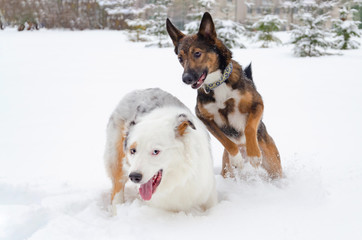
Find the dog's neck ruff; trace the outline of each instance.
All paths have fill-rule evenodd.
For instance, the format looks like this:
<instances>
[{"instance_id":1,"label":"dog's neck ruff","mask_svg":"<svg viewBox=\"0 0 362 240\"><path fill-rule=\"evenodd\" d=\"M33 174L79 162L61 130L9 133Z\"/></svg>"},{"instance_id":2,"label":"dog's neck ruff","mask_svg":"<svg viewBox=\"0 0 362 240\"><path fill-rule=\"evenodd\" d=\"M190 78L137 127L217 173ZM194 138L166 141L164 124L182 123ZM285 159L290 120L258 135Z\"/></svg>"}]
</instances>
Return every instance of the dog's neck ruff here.
<instances>
[{"instance_id":1,"label":"dog's neck ruff","mask_svg":"<svg viewBox=\"0 0 362 240\"><path fill-rule=\"evenodd\" d=\"M225 69L223 74L219 80L215 82L208 84L204 84L204 90L207 94L208 93L212 90L216 88L226 81L228 79L232 72L233 68L232 62L231 61Z\"/></svg>"}]
</instances>

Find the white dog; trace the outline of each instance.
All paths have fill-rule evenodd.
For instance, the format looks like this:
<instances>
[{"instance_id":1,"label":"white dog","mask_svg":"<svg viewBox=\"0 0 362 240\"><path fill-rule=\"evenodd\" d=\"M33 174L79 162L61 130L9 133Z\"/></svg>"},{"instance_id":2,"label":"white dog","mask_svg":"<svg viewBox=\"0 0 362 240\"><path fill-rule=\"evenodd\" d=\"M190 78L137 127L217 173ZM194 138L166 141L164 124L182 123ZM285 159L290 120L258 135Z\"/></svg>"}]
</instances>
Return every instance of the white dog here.
<instances>
[{"instance_id":1,"label":"white dog","mask_svg":"<svg viewBox=\"0 0 362 240\"><path fill-rule=\"evenodd\" d=\"M177 98L159 89L148 89L130 93L121 101L111 116L107 129L107 139L105 155L106 168L113 184L111 199L113 204L124 201L124 185L128 179L139 185L139 194L142 199L152 206L172 211L186 211L197 208L206 209L216 204L216 193L212 159L209 144L209 136L205 127Z\"/></svg>"}]
</instances>

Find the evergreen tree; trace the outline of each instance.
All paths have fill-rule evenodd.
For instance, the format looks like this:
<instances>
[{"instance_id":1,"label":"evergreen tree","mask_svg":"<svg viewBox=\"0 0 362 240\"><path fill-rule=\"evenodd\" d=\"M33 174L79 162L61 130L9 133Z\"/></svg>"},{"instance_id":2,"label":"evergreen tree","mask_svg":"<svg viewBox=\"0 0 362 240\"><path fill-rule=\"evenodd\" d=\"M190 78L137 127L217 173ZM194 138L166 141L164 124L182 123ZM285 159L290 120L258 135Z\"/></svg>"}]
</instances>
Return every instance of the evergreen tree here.
<instances>
[{"instance_id":1,"label":"evergreen tree","mask_svg":"<svg viewBox=\"0 0 362 240\"><path fill-rule=\"evenodd\" d=\"M229 20L214 19L215 28L218 38L223 41L225 45L229 48L246 48L240 41L240 37L245 31L244 27L240 24L233 21ZM190 7L190 12L187 16L190 21L189 23L185 24L185 29L187 33L192 34L196 33L198 31L200 22L204 13L206 12L210 12L215 5L215 0L195 0Z\"/></svg>"},{"instance_id":2,"label":"evergreen tree","mask_svg":"<svg viewBox=\"0 0 362 240\"><path fill-rule=\"evenodd\" d=\"M315 1L309 0L300 0L295 2L294 3L298 10L297 18L299 25L293 25L292 36L291 42L294 46L293 50L295 55L300 57L313 56L320 56L328 54L325 50L332 46L332 42L330 39L330 32L325 28L327 20L331 17L329 12L335 3L334 1L323 1L319 0Z\"/></svg>"},{"instance_id":3,"label":"evergreen tree","mask_svg":"<svg viewBox=\"0 0 362 240\"><path fill-rule=\"evenodd\" d=\"M169 47L171 46L166 29L165 24L167 16L167 10L169 6L170 6L172 1L170 0L153 0L151 4L149 6L153 12L153 16L147 22L149 27L146 30L146 34L150 36L154 36L156 38L155 41L145 46L150 47L154 46L162 48L163 47Z\"/></svg>"},{"instance_id":4,"label":"evergreen tree","mask_svg":"<svg viewBox=\"0 0 362 240\"><path fill-rule=\"evenodd\" d=\"M129 40L135 42L139 42L150 41L150 38L147 36L146 31L149 26L153 23L149 20L144 19L144 16L147 14L145 13L153 7L149 5L146 5L141 8L135 9L135 14L137 17L133 19L126 19L126 22L128 26Z\"/></svg>"},{"instance_id":5,"label":"evergreen tree","mask_svg":"<svg viewBox=\"0 0 362 240\"><path fill-rule=\"evenodd\" d=\"M149 25L149 22L140 18L136 18L138 19L127 19L126 22L129 28L128 30L129 40L133 42L140 42L149 41L149 39L146 34L146 30Z\"/></svg>"},{"instance_id":6,"label":"evergreen tree","mask_svg":"<svg viewBox=\"0 0 362 240\"><path fill-rule=\"evenodd\" d=\"M263 48L267 48L273 43L277 44L281 44L281 40L274 35L273 32L279 31L281 29L282 25L285 21L279 18L278 16L274 15L267 15L255 23L253 24L252 28L256 30L256 41L261 41L262 43L261 47Z\"/></svg>"},{"instance_id":7,"label":"evergreen tree","mask_svg":"<svg viewBox=\"0 0 362 240\"><path fill-rule=\"evenodd\" d=\"M108 24L107 24L110 29L115 29L119 30L127 28L126 18L127 19L134 19L138 12L135 10L134 5L136 1L134 0L101 0L103 1L99 1L100 6L103 8L107 15L107 20Z\"/></svg>"},{"instance_id":8,"label":"evergreen tree","mask_svg":"<svg viewBox=\"0 0 362 240\"><path fill-rule=\"evenodd\" d=\"M189 7L189 13L187 14L187 18L189 22L184 26L187 33L190 34L196 33L198 31L200 22L201 22L202 17L205 12L210 12L212 8L213 8L215 4L215 0L194 0L196 1L192 1L191 5Z\"/></svg>"},{"instance_id":9,"label":"evergreen tree","mask_svg":"<svg viewBox=\"0 0 362 240\"><path fill-rule=\"evenodd\" d=\"M339 11L340 15L340 19L333 20L333 28L332 30L336 39L333 47L337 49L345 50L348 49L355 49L359 48L360 44L359 42L353 39L353 37L360 37L358 26L361 23L358 21L351 20L347 20L349 16L350 17L352 18L353 13L358 12L357 10L353 9L348 9L348 6L344 5Z\"/></svg>"},{"instance_id":10,"label":"evergreen tree","mask_svg":"<svg viewBox=\"0 0 362 240\"><path fill-rule=\"evenodd\" d=\"M241 41L241 37L245 32L245 28L240 24L231 20L227 20L215 19L214 24L215 22L215 27L217 34L218 38L223 41L224 44L229 48L245 48L245 46Z\"/></svg>"}]
</instances>

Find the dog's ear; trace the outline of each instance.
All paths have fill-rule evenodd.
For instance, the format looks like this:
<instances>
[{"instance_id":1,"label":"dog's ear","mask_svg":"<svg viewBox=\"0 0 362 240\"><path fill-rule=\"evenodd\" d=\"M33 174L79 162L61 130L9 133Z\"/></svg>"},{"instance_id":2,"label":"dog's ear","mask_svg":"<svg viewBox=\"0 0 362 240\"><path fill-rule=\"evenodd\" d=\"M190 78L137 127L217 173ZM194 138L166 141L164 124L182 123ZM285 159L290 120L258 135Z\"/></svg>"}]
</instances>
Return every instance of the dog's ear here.
<instances>
[{"instance_id":1,"label":"dog's ear","mask_svg":"<svg viewBox=\"0 0 362 240\"><path fill-rule=\"evenodd\" d=\"M184 34L174 26L168 18L167 17L166 24L167 31L172 40L175 47L176 48L177 48L178 45L180 40L186 35ZM176 49L175 50L176 53Z\"/></svg>"},{"instance_id":2,"label":"dog's ear","mask_svg":"<svg viewBox=\"0 0 362 240\"><path fill-rule=\"evenodd\" d=\"M192 122L193 121L190 121L186 115L187 114L181 114L177 116L177 125L175 129L176 135L178 137L184 136L185 133L187 128L190 127L195 130L196 130L196 128Z\"/></svg>"},{"instance_id":3,"label":"dog's ear","mask_svg":"<svg viewBox=\"0 0 362 240\"><path fill-rule=\"evenodd\" d=\"M202 18L199 29L198 34L199 35L204 37L208 39L216 39L217 35L216 34L214 23L210 14L211 13L205 12Z\"/></svg>"}]
</instances>

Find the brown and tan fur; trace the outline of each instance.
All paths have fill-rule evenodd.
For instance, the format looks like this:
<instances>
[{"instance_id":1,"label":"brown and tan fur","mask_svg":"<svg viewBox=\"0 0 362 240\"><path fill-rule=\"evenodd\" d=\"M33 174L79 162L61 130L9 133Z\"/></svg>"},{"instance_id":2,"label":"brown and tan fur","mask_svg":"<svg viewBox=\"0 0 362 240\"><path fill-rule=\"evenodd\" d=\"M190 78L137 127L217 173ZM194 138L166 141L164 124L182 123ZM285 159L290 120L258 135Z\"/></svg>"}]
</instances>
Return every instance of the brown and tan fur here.
<instances>
[{"instance_id":1,"label":"brown and tan fur","mask_svg":"<svg viewBox=\"0 0 362 240\"><path fill-rule=\"evenodd\" d=\"M122 202L124 199L124 188L128 178L124 168L124 162L126 159L126 155L124 151L124 142L126 137L125 130L125 124L122 120L120 124L117 128L119 136L119 140L115 142L114 148L116 149L116 158L112 166L110 166L109 170L110 170L109 174L112 181L111 200L112 203L115 198L116 194L121 194L120 198Z\"/></svg>"},{"instance_id":2,"label":"brown and tan fur","mask_svg":"<svg viewBox=\"0 0 362 240\"><path fill-rule=\"evenodd\" d=\"M232 62L233 66L233 70L229 78L219 87L207 93L202 86L198 90L196 110L196 114L203 122L216 139L224 146L223 164L222 173L224 177L235 167L231 163L229 159L241 155L255 167L257 167L261 164L272 178L281 177L282 171L279 153L273 140L267 131L262 119L264 107L262 96L258 93L252 80L247 78L242 68L236 61L232 60L232 53L217 37L212 19L209 13L205 13L201 22L199 32L193 35L185 35L181 32L167 19L167 30L175 46L175 52L178 56L180 62L184 69L183 78L184 82L193 86L199 82L203 74L207 73L206 82L209 75L219 70L222 74L228 64Z\"/></svg>"}]
</instances>

